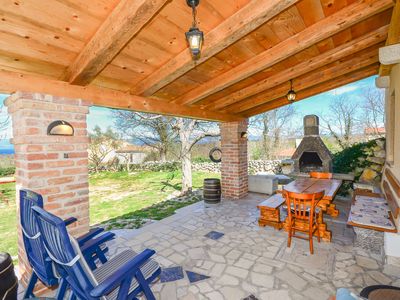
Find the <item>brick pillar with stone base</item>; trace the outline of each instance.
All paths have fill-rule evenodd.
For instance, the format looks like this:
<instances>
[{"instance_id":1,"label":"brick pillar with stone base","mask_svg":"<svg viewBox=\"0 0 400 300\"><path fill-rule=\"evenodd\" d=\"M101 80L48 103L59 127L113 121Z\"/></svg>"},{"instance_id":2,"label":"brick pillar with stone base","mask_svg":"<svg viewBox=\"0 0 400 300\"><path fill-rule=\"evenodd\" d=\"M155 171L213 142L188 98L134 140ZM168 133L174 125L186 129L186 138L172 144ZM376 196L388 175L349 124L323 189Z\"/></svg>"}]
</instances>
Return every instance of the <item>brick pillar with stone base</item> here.
<instances>
[{"instance_id":1,"label":"brick pillar with stone base","mask_svg":"<svg viewBox=\"0 0 400 300\"><path fill-rule=\"evenodd\" d=\"M221 170L222 182L222 194L224 198L237 199L245 197L248 193L248 164L247 141L247 135L242 137L242 133L247 133L248 123L248 119L237 122L229 122L220 124L222 158Z\"/></svg>"},{"instance_id":2,"label":"brick pillar with stone base","mask_svg":"<svg viewBox=\"0 0 400 300\"><path fill-rule=\"evenodd\" d=\"M80 99L70 99L41 94L17 92L9 97L5 102L12 120L13 130L13 137L12 142L15 148L16 181L17 197L17 208L19 204L19 191L22 187L40 193L43 197L45 209L64 219L73 216L79 220L68 228L72 235L79 235L89 230L88 163L88 139L86 118L89 111L88 103ZM18 224L18 247L19 271L22 276L22 282L26 285L30 276L31 270L27 261L23 244L21 231ZM69 122L74 128L74 136L47 136L48 125L56 120L63 120Z\"/></svg>"}]
</instances>

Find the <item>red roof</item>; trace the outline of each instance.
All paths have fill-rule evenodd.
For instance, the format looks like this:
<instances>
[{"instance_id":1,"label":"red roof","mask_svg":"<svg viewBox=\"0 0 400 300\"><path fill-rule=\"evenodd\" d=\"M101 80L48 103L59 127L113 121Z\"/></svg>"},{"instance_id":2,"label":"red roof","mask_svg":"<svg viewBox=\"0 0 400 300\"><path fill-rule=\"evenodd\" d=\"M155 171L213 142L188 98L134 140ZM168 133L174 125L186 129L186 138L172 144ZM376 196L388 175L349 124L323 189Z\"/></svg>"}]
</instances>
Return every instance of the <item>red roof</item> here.
<instances>
[{"instance_id":1,"label":"red roof","mask_svg":"<svg viewBox=\"0 0 400 300\"><path fill-rule=\"evenodd\" d=\"M383 134L387 133L386 132L385 127L379 127L375 128L371 127L370 128L366 128L364 129L364 133L368 135Z\"/></svg>"}]
</instances>

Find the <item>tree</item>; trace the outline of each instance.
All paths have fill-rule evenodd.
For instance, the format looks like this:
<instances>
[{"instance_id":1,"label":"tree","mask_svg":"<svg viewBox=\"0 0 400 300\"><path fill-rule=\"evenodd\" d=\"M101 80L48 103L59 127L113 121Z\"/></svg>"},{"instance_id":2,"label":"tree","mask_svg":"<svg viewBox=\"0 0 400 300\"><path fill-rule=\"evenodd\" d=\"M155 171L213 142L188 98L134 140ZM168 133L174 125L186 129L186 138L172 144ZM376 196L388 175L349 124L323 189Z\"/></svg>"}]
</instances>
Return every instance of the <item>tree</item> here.
<instances>
[{"instance_id":1,"label":"tree","mask_svg":"<svg viewBox=\"0 0 400 300\"><path fill-rule=\"evenodd\" d=\"M2 104L0 107L0 139L6 139L8 134L7 129L9 128L10 122L10 117L7 112L7 111Z\"/></svg>"},{"instance_id":2,"label":"tree","mask_svg":"<svg viewBox=\"0 0 400 300\"><path fill-rule=\"evenodd\" d=\"M194 145L202 139L208 136L216 136L220 134L215 132L211 133L208 131L216 126L212 123L191 119L173 117L128 111L115 111L114 115L116 127L132 138L158 150L161 161L165 161L167 153L175 154L177 158L182 162L182 188L181 193L185 194L191 191L192 187L191 152ZM174 145L179 144L179 148L178 153L173 153Z\"/></svg>"},{"instance_id":3,"label":"tree","mask_svg":"<svg viewBox=\"0 0 400 300\"><path fill-rule=\"evenodd\" d=\"M219 136L219 132L216 132L215 124L208 122L201 121L192 119L180 118L175 118L176 122L174 128L179 136L180 146L181 144L180 150L179 157L182 164L182 186L181 193L184 194L191 192L192 188L192 180L191 157L191 152L194 145L203 139L207 137L212 137ZM214 130L214 133L209 131Z\"/></svg>"},{"instance_id":4,"label":"tree","mask_svg":"<svg viewBox=\"0 0 400 300\"><path fill-rule=\"evenodd\" d=\"M107 163L106 159L111 153L119 148L122 144L117 133L114 132L111 128L107 128L107 129L104 133L99 126L96 126L93 132L89 134L90 140L88 155L89 162L94 168L97 173L100 169L100 167Z\"/></svg>"},{"instance_id":5,"label":"tree","mask_svg":"<svg viewBox=\"0 0 400 300\"><path fill-rule=\"evenodd\" d=\"M362 122L363 120L364 129L367 128L374 130L378 135L379 133L378 128L383 127L385 122L385 100L384 93L377 89L367 88L369 89L364 89L362 97L364 98L364 103L362 107L363 111L363 117Z\"/></svg>"},{"instance_id":6,"label":"tree","mask_svg":"<svg viewBox=\"0 0 400 300\"><path fill-rule=\"evenodd\" d=\"M115 127L119 130L123 132L125 136L129 136L135 141L146 145L154 149L158 152L160 160L164 163L167 159L167 155L176 139L176 133L172 128L173 123L173 118L165 116L120 110L114 110L113 114Z\"/></svg>"},{"instance_id":7,"label":"tree","mask_svg":"<svg viewBox=\"0 0 400 300\"><path fill-rule=\"evenodd\" d=\"M292 127L292 120L297 114L294 106L288 105L280 108L269 111L256 116L250 121L250 126L256 128L256 130L261 131L262 139L262 145L264 156L263 154L264 159L270 159L274 158L275 152L279 149L283 135L289 136L294 134L294 131Z\"/></svg>"},{"instance_id":8,"label":"tree","mask_svg":"<svg viewBox=\"0 0 400 300\"><path fill-rule=\"evenodd\" d=\"M357 119L359 111L359 104L357 101L353 101L344 95L335 96L335 97L329 106L329 111L327 115L321 117L324 122L323 128L324 126L334 138L339 145L342 150L343 150L351 146L352 142L352 137L356 130L358 123Z\"/></svg>"}]
</instances>

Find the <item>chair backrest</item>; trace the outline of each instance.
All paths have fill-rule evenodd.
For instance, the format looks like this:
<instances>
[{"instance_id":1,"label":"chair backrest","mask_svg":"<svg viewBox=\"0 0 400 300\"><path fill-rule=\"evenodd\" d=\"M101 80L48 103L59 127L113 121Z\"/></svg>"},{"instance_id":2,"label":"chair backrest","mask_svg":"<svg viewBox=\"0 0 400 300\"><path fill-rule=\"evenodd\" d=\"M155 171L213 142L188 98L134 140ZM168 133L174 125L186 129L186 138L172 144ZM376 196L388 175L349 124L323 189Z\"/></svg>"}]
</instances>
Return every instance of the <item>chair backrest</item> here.
<instances>
[{"instance_id":1,"label":"chair backrest","mask_svg":"<svg viewBox=\"0 0 400 300\"><path fill-rule=\"evenodd\" d=\"M324 172L310 172L309 174L311 178L322 179L331 179L333 178L333 174L332 173Z\"/></svg>"},{"instance_id":2,"label":"chair backrest","mask_svg":"<svg viewBox=\"0 0 400 300\"><path fill-rule=\"evenodd\" d=\"M324 196L324 191L309 194L307 193L296 193L287 191L283 191L286 199L286 204L288 208L288 212L289 222L293 218L312 221L314 216L315 208L319 200L321 200Z\"/></svg>"},{"instance_id":3,"label":"chair backrest","mask_svg":"<svg viewBox=\"0 0 400 300\"><path fill-rule=\"evenodd\" d=\"M64 279L66 279L70 287L78 298L91 300L90 292L96 284L93 273L87 265L82 254L79 249L79 246L73 246L64 221L58 217L46 211L39 207L34 207L33 209L43 240L45 248L49 256L56 266L57 270Z\"/></svg>"},{"instance_id":4,"label":"chair backrest","mask_svg":"<svg viewBox=\"0 0 400 300\"><path fill-rule=\"evenodd\" d=\"M52 263L45 250L43 242L35 216L32 210L34 206L43 207L43 199L41 195L29 190L21 189L20 192L20 220L23 237L24 246L28 260L35 273L44 284L48 286L55 286L58 282L58 278L54 275Z\"/></svg>"}]
</instances>

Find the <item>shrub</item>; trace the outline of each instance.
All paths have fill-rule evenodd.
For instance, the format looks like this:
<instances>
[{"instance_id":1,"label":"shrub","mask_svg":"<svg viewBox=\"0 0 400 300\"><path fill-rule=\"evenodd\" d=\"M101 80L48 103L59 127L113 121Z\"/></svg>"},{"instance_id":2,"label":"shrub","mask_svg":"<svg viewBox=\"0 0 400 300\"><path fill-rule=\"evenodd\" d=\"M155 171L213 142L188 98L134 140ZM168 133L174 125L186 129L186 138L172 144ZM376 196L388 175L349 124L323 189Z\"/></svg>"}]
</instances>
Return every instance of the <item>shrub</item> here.
<instances>
[{"instance_id":1,"label":"shrub","mask_svg":"<svg viewBox=\"0 0 400 300\"><path fill-rule=\"evenodd\" d=\"M372 164L366 160L367 157L371 148L377 146L376 140L372 140L367 142L355 144L348 148L334 154L333 157L333 171L336 173L348 173L352 172L357 173L356 170L359 168L364 168ZM360 175L360 174L356 174L356 181Z\"/></svg>"},{"instance_id":2,"label":"shrub","mask_svg":"<svg viewBox=\"0 0 400 300\"><path fill-rule=\"evenodd\" d=\"M194 157L192 160L193 163L211 163L212 161L207 157L203 157L197 156L199 157Z\"/></svg>"},{"instance_id":3,"label":"shrub","mask_svg":"<svg viewBox=\"0 0 400 300\"><path fill-rule=\"evenodd\" d=\"M0 177L6 176L10 176L15 174L15 167L6 167L4 168L0 168Z\"/></svg>"}]
</instances>

